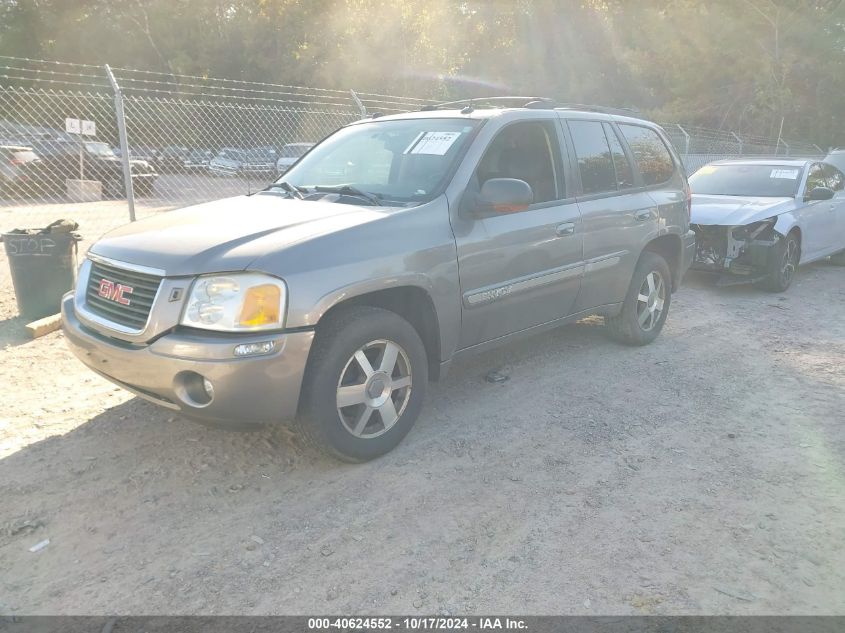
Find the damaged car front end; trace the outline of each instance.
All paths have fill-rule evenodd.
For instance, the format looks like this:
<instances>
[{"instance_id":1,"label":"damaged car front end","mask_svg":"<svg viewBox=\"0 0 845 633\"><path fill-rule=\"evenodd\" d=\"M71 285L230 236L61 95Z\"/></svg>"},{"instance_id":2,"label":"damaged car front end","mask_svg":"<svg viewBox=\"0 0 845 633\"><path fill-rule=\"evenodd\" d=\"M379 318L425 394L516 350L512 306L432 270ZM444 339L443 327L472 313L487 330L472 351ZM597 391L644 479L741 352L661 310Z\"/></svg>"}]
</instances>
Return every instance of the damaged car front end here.
<instances>
[{"instance_id":1,"label":"damaged car front end","mask_svg":"<svg viewBox=\"0 0 845 633\"><path fill-rule=\"evenodd\" d=\"M721 286L756 282L765 279L771 269L773 258L778 257L777 245L786 237L775 229L778 217L771 217L764 220L739 226L691 224L696 236L696 250L692 269L720 274L716 284Z\"/></svg>"}]
</instances>

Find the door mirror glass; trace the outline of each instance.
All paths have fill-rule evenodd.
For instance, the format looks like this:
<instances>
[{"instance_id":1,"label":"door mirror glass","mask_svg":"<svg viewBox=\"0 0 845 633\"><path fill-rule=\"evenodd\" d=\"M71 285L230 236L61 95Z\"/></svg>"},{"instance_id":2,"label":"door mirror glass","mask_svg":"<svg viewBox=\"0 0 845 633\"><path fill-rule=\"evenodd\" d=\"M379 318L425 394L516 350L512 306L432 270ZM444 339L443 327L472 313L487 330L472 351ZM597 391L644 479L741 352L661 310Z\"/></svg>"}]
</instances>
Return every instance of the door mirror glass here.
<instances>
[{"instance_id":1,"label":"door mirror glass","mask_svg":"<svg viewBox=\"0 0 845 633\"><path fill-rule=\"evenodd\" d=\"M534 200L534 194L530 185L523 180L511 178L493 178L484 182L477 200L476 213L481 215L510 213L524 211Z\"/></svg>"},{"instance_id":2,"label":"door mirror glass","mask_svg":"<svg viewBox=\"0 0 845 633\"><path fill-rule=\"evenodd\" d=\"M820 201L829 200L833 198L835 194L833 190L827 187L814 187L810 192L809 196L809 200L816 201Z\"/></svg>"}]
</instances>

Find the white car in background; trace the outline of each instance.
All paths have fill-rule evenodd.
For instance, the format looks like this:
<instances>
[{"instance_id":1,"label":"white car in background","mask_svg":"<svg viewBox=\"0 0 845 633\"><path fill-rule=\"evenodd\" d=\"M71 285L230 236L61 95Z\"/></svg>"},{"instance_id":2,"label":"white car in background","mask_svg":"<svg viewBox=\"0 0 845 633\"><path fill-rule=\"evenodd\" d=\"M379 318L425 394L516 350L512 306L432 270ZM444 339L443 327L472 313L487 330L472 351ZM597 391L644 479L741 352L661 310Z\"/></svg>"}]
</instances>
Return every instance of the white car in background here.
<instances>
[{"instance_id":1,"label":"white car in background","mask_svg":"<svg viewBox=\"0 0 845 633\"><path fill-rule=\"evenodd\" d=\"M283 146L280 152L280 156L276 162L276 172L279 176L284 173L303 155L315 144L300 142L287 144Z\"/></svg>"},{"instance_id":2,"label":"white car in background","mask_svg":"<svg viewBox=\"0 0 845 633\"><path fill-rule=\"evenodd\" d=\"M256 176L269 179L273 174L274 166L273 162L275 150L269 150L265 148L252 149L222 148L216 157L211 159L208 164L209 173L218 175L241 176Z\"/></svg>"},{"instance_id":3,"label":"white car in background","mask_svg":"<svg viewBox=\"0 0 845 633\"><path fill-rule=\"evenodd\" d=\"M782 292L790 286L799 263L806 264L828 257L835 263L845 266L845 174L833 165L812 160L767 159L719 160L701 168L689 178L692 194L691 227L696 232L696 255L692 268L720 273L719 285L748 282L758 283L771 291Z\"/></svg>"}]
</instances>

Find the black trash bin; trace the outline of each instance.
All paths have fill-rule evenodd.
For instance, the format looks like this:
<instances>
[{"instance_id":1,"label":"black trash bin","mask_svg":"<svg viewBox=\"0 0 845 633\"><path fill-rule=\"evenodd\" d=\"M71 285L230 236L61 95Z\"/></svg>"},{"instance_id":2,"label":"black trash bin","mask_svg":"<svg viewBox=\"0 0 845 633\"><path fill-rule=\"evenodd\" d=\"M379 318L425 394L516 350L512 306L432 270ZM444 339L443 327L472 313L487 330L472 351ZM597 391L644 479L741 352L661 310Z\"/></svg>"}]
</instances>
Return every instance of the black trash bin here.
<instances>
[{"instance_id":1,"label":"black trash bin","mask_svg":"<svg viewBox=\"0 0 845 633\"><path fill-rule=\"evenodd\" d=\"M78 226L75 222L60 220L42 229L18 229L1 235L7 256L20 315L32 320L42 318L59 312L62 295L73 288L75 275L77 243L81 238L75 231Z\"/></svg>"}]
</instances>

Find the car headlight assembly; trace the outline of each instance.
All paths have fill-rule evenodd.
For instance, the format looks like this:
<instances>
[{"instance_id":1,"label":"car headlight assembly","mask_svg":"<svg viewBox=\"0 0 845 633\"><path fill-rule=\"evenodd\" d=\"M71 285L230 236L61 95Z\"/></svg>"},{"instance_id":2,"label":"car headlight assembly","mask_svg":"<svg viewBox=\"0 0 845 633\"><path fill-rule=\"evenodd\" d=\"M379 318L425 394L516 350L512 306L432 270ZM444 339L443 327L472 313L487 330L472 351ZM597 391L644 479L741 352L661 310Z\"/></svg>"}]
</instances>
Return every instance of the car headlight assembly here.
<instances>
[{"instance_id":1,"label":"car headlight assembly","mask_svg":"<svg viewBox=\"0 0 845 633\"><path fill-rule=\"evenodd\" d=\"M231 332L247 332L279 329L283 328L286 310L286 286L282 280L262 273L234 273L230 274L201 276L194 281L180 321L181 325L202 329Z\"/></svg>"},{"instance_id":2,"label":"car headlight assembly","mask_svg":"<svg viewBox=\"0 0 845 633\"><path fill-rule=\"evenodd\" d=\"M755 222L751 224L740 226L733 228L731 232L732 236L735 240L742 240L755 239L767 230L772 228L777 223L777 217L775 216L762 221Z\"/></svg>"}]
</instances>

